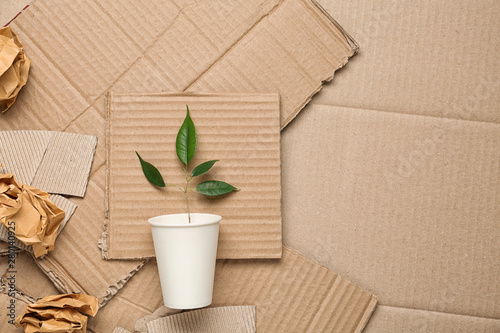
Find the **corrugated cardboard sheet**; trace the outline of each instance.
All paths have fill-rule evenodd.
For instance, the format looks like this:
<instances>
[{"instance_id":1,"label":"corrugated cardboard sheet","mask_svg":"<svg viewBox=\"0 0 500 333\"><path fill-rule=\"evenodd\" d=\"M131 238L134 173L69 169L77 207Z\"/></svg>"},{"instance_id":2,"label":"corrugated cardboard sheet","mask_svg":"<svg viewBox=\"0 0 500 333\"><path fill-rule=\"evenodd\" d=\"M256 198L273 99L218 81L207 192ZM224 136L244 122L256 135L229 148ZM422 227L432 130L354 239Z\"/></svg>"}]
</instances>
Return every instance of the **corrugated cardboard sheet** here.
<instances>
[{"instance_id":1,"label":"corrugated cardboard sheet","mask_svg":"<svg viewBox=\"0 0 500 333\"><path fill-rule=\"evenodd\" d=\"M0 167L0 173L13 173L19 182L39 188L49 193L78 196L84 197L89 174L94 156L97 140L95 136L49 131L31 131L22 130L18 131L0 131L0 160L5 167Z\"/></svg>"},{"instance_id":2,"label":"corrugated cardboard sheet","mask_svg":"<svg viewBox=\"0 0 500 333\"><path fill-rule=\"evenodd\" d=\"M247 304L255 304L257 312L257 332L360 332L366 324L376 304L376 299L372 294L311 260L284 246L282 259L276 260L221 260L217 262L213 306L225 306ZM135 321L154 311L158 307L163 304L155 260L150 260L110 302L89 323L89 327L96 332L112 332L114 327L118 325L132 331Z\"/></svg>"},{"instance_id":3,"label":"corrugated cardboard sheet","mask_svg":"<svg viewBox=\"0 0 500 333\"><path fill-rule=\"evenodd\" d=\"M93 1L63 2L52 0L37 0L12 23L33 63L30 74L30 80L9 112L1 116L0 130L35 129L63 131L96 135L99 140L86 196L84 200L75 200L79 208L60 236L56 250L38 263L62 292L82 291L96 296L105 303L141 265L143 261L100 261L101 255L96 243L100 236L104 215L104 170L100 171L104 164L104 93L109 90L117 92L204 90L213 92L221 89L238 92L279 92L282 98L281 120L283 125L292 119L324 82L332 79L335 70L344 65L357 48L356 43L311 0L261 1L164 1L145 4L134 1ZM236 64L240 57L248 56L245 69Z\"/></svg>"},{"instance_id":4,"label":"corrugated cardboard sheet","mask_svg":"<svg viewBox=\"0 0 500 333\"><path fill-rule=\"evenodd\" d=\"M182 163L178 161L175 148L176 136L186 114L187 104L196 127L198 141L196 154L190 164L189 172L197 165L210 160L220 159L208 173L192 180L190 187L195 187L199 182L213 179L225 181L240 189L222 198L206 198L194 192L189 195L191 212L205 212L223 216L220 226L218 258L281 258L281 176L280 153L280 119L279 98L278 94L141 94L123 95L109 94L108 98L107 141L108 156L107 217L107 257L113 259L154 257L154 250L150 227L146 220L154 216L187 212L184 195L176 188L161 190L150 184L144 175L135 151L139 152L142 158L159 168L167 184L184 185L185 179Z\"/></svg>"},{"instance_id":5,"label":"corrugated cardboard sheet","mask_svg":"<svg viewBox=\"0 0 500 333\"><path fill-rule=\"evenodd\" d=\"M340 117L338 108L319 113L332 113L331 118L323 114L322 121L341 120L347 128L340 128L346 138L324 133L337 153L344 152L343 159L325 152L323 135L314 147L315 153L304 153L305 143L313 131L306 116L318 117L318 109L306 108L293 123L298 129L285 130L283 140L301 141L296 153L311 158L293 166L285 160L284 190L299 191L292 182L295 173L305 172L310 181L313 174L328 180L329 187L307 186L300 196L314 202L313 206L298 202L300 221L289 213L283 218L285 240L305 254L360 284L367 286L380 297L383 305L379 307L366 330L370 332L494 332L500 330L497 228L492 228L492 221L499 221L498 208L483 210L494 202L499 208L498 189L487 199L486 194L491 192L493 184L485 184L499 161L491 148L498 136L483 122L499 122L500 1L365 1L320 0L321 3L363 46L350 65L336 75L336 81L328 86L312 102L353 108ZM161 40L154 42L168 27L183 23L186 34L176 38L187 39L187 29L207 19L214 18L213 29L231 34L213 34L228 47L257 22L270 22L272 3L246 2L245 13L251 13L243 19L237 2L231 10L210 10L210 15L199 15L189 22L179 12L186 2L163 1L162 3L144 5L143 1L76 1L39 0L12 24L33 62L30 79L16 103L0 123L0 129L52 129L98 135L99 141L90 186L95 188L92 201L83 215L81 204L75 216L80 213L81 223L95 222L104 213L94 214L93 209L104 200L104 172L97 170L104 164L104 93L111 86L115 92L145 92L187 87L197 79L198 68L210 68L210 61L202 61L212 54L200 39L176 53L178 57L168 61L168 67L162 58L170 59L173 49ZM95 332L111 332L117 324L132 330L135 315L139 319L161 305L159 284L149 283L156 276L156 265L148 264L90 322ZM97 293L137 264L106 261L93 270L100 254L96 248L88 256L72 252L71 241L63 248L73 256L58 255L56 265L63 273L71 270L73 279L81 282L90 293ZM402 182L393 182L402 197L391 194L386 199L382 194L386 180L379 173L382 163L389 167L386 170L398 176L398 167L404 172L411 155L412 168L408 168ZM350 183L346 197L361 199L358 204L347 202L346 209L340 209L338 184ZM279 317L272 302L262 297L266 311L257 314L268 323ZM435 151L426 139L434 140L433 128L446 123L444 144L436 144ZM315 225L297 239L289 238L291 231L301 224ZM302 309L304 303L295 302L292 293L280 310ZM171 73L190 64L193 74L184 79ZM253 89L250 82L229 81L238 88ZM371 210L377 214L362 221L352 219ZM371 113L359 109L382 110L381 116L360 117ZM466 124L466 139L462 138L456 124ZM445 118L474 120L473 122L449 123ZM177 53L197 55L187 63ZM288 195L283 197L286 208L296 201ZM86 228L85 236L96 239L95 230ZM443 209L433 218L428 209ZM373 165L358 165L354 161L366 161ZM390 131L396 131L396 139L390 140ZM255 268L250 260L246 272ZM348 217L348 223L338 219L338 216ZM353 149L352 155L341 144ZM270 287L262 294L273 294ZM263 67L270 59L259 61ZM432 118L420 118L413 115L425 115Z\"/></svg>"}]
</instances>

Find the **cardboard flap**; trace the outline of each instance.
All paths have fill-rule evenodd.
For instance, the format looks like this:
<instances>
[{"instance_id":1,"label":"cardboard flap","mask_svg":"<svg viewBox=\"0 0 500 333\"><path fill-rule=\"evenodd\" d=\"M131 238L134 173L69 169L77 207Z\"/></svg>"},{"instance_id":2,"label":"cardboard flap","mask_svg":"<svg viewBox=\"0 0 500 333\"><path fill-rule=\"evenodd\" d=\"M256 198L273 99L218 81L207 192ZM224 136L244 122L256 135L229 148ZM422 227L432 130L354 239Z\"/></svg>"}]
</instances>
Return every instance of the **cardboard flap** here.
<instances>
[{"instance_id":1,"label":"cardboard flap","mask_svg":"<svg viewBox=\"0 0 500 333\"><path fill-rule=\"evenodd\" d=\"M223 216L220 226L218 258L279 258L281 254L281 193L279 96L275 94L180 94L112 94L108 95L107 154L108 158L107 213L107 257L113 259L154 257L154 250L150 227L146 220L154 216L186 212L186 204L183 194L176 188L159 189L150 184L144 175L135 151L139 152L142 158L159 168L167 183L183 186L185 175L175 151L176 136L186 114L186 104L190 109L190 113L196 127L198 139L197 151L188 171L203 162L216 159L220 160L207 174L193 179L189 187L194 187L200 182L213 179L225 181L241 190L220 198L207 198L197 193L190 194L190 212L205 212Z\"/></svg>"}]
</instances>

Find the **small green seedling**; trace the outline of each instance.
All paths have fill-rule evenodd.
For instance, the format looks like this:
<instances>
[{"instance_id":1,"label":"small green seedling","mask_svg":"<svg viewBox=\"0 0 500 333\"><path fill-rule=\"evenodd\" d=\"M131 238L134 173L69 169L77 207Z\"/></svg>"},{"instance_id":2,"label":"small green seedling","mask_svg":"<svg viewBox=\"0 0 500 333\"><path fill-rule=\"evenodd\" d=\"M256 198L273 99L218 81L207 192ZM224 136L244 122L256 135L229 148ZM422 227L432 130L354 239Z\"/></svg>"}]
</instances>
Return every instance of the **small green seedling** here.
<instances>
[{"instance_id":1,"label":"small green seedling","mask_svg":"<svg viewBox=\"0 0 500 333\"><path fill-rule=\"evenodd\" d=\"M186 202L189 223L191 222L190 215L188 197L188 191L196 191L203 195L211 197L226 194L230 192L240 190L235 187L222 181L210 180L199 183L194 189L188 187L190 181L195 177L200 176L209 171L218 160L213 160L202 163L194 168L190 174L188 174L188 165L194 156L197 145L197 138L195 126L190 116L189 108L186 104L187 109L187 113L183 123L178 132L176 140L176 152L179 159L184 165L184 169L186 182L184 188L174 184L169 185L165 184L164 180L158 169L150 163L142 159L138 152L136 153L140 161L143 172L147 179L154 185L158 187L176 187L184 194Z\"/></svg>"}]
</instances>

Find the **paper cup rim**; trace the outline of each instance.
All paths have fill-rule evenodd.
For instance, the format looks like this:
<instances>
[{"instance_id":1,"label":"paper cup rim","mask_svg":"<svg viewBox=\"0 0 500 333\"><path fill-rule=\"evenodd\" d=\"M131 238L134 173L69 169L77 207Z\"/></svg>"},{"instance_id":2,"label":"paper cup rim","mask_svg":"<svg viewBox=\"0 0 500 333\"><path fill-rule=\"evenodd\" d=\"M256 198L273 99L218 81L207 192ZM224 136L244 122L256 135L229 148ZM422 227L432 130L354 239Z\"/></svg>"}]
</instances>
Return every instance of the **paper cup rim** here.
<instances>
[{"instance_id":1,"label":"paper cup rim","mask_svg":"<svg viewBox=\"0 0 500 333\"><path fill-rule=\"evenodd\" d=\"M148 219L149 224L154 227L177 228L181 227L182 228L186 228L204 226L218 224L223 218L219 215L204 213L190 213L191 217L195 216L199 216L203 215L212 217L211 220L198 223L173 223L164 221L165 218L168 217L187 216L187 213L181 213L177 214L169 214L157 216L152 218Z\"/></svg>"}]
</instances>

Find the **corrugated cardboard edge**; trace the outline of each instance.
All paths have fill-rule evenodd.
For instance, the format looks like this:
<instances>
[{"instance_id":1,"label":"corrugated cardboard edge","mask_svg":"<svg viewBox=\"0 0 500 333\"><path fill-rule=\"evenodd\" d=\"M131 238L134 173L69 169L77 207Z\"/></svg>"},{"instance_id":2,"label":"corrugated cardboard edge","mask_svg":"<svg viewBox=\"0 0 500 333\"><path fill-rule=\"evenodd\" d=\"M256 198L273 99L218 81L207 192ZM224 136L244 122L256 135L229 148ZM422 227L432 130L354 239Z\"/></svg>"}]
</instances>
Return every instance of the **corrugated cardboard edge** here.
<instances>
[{"instance_id":1,"label":"corrugated cardboard edge","mask_svg":"<svg viewBox=\"0 0 500 333\"><path fill-rule=\"evenodd\" d=\"M357 327L355 332L362 332L366 326L371 317L375 310L378 302L378 300L373 294L372 297L369 303L366 308L366 310Z\"/></svg>"},{"instance_id":2,"label":"corrugated cardboard edge","mask_svg":"<svg viewBox=\"0 0 500 333\"><path fill-rule=\"evenodd\" d=\"M108 148L109 142L108 134L110 131L110 122L109 122L111 102L111 93L107 92L105 95L105 111L104 115L105 121L105 167L106 168L105 175L105 198L104 211L105 215L102 234L101 238L98 241L98 246L101 250L101 254L103 259L108 260L108 243L109 213L109 178L110 170L109 165L110 149Z\"/></svg>"},{"instance_id":3,"label":"corrugated cardboard edge","mask_svg":"<svg viewBox=\"0 0 500 333\"><path fill-rule=\"evenodd\" d=\"M113 331L113 333L130 333L129 331L121 327L116 327Z\"/></svg>"},{"instance_id":4,"label":"corrugated cardboard edge","mask_svg":"<svg viewBox=\"0 0 500 333\"><path fill-rule=\"evenodd\" d=\"M149 333L174 332L184 332L195 327L199 328L202 331L213 332L211 331L224 332L243 332L251 333L256 332L256 306L227 306L225 307L218 307L194 310L156 319L147 323L147 328ZM219 324L214 324L215 321Z\"/></svg>"},{"instance_id":5,"label":"corrugated cardboard edge","mask_svg":"<svg viewBox=\"0 0 500 333\"><path fill-rule=\"evenodd\" d=\"M329 82L333 80L336 71L342 68L346 65L350 58L354 56L358 51L360 47L359 45L341 26L316 0L310 0L313 5L341 32L351 48L351 54L342 59L341 63L336 65L332 73L326 78L315 88L304 102L291 113L287 119L285 119L283 125L281 129L283 130L299 113L311 100L313 96L319 92L323 88L324 84Z\"/></svg>"}]
</instances>

